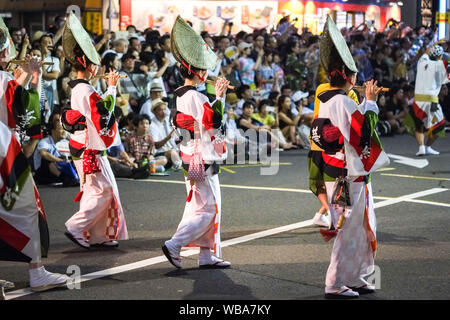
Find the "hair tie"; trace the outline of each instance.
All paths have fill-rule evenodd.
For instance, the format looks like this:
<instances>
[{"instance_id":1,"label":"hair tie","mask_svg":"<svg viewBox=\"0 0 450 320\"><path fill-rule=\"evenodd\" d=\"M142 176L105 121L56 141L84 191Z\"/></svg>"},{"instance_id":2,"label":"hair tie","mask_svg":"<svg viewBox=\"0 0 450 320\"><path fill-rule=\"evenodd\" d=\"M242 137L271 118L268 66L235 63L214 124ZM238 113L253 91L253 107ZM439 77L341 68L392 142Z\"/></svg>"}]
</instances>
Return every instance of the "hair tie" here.
<instances>
[{"instance_id":1,"label":"hair tie","mask_svg":"<svg viewBox=\"0 0 450 320\"><path fill-rule=\"evenodd\" d=\"M353 86L355 85L355 84L351 82L351 81L344 73L337 69L335 69L330 73L331 77L332 75L333 77L336 72L340 74L343 78L344 79L350 84Z\"/></svg>"},{"instance_id":2,"label":"hair tie","mask_svg":"<svg viewBox=\"0 0 450 320\"><path fill-rule=\"evenodd\" d=\"M86 64L86 60L84 54L83 56L83 61L81 61L81 60L78 56L77 58L78 62L86 69L87 68Z\"/></svg>"}]
</instances>

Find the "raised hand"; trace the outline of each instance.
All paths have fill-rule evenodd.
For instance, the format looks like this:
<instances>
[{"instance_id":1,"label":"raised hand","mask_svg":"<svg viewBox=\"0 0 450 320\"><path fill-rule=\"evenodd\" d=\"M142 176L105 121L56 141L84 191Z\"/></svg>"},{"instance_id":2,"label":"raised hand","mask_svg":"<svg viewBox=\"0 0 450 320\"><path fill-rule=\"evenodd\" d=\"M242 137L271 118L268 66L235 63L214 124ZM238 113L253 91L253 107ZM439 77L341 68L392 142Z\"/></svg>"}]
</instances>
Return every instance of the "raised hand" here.
<instances>
[{"instance_id":1,"label":"raised hand","mask_svg":"<svg viewBox=\"0 0 450 320\"><path fill-rule=\"evenodd\" d=\"M217 79L215 85L216 96L220 98L222 98L226 92L227 88L230 83L229 81L224 78L220 77L218 78Z\"/></svg>"}]
</instances>

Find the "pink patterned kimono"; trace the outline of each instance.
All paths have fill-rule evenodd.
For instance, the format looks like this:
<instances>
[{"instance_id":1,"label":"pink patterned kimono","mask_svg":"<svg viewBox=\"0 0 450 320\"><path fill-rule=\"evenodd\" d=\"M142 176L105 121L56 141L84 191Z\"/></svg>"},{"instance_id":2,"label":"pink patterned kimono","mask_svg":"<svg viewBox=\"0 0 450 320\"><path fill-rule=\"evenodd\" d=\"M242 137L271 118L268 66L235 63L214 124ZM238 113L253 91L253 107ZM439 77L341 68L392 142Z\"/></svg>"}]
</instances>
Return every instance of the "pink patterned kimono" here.
<instances>
[{"instance_id":1,"label":"pink patterned kimono","mask_svg":"<svg viewBox=\"0 0 450 320\"><path fill-rule=\"evenodd\" d=\"M92 86L86 80L75 80L68 83L72 88L71 109L82 114L77 123L84 125L84 130L76 130L71 136L69 143L70 150L79 176L86 178L82 184L80 193L77 197L80 201L80 210L71 217L65 224L68 231L76 237L82 237L91 244L103 243L113 240L123 240L128 239L126 223L120 200L117 184L106 155L106 149L114 143L117 133L117 126L113 112L115 103L116 89L113 85L109 87L103 99L97 94ZM100 171L84 175L83 164L83 156L85 156L85 150L93 150ZM62 121L67 122L68 113L64 113Z\"/></svg>"}]
</instances>

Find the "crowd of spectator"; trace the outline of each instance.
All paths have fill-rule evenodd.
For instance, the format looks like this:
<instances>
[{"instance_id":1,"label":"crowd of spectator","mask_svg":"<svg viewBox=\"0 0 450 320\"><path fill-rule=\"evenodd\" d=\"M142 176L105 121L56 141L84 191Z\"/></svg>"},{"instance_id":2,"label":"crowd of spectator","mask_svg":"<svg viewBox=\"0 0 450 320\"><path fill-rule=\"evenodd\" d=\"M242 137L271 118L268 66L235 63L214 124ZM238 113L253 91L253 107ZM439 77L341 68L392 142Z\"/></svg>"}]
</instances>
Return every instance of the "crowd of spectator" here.
<instances>
[{"instance_id":1,"label":"crowd of spectator","mask_svg":"<svg viewBox=\"0 0 450 320\"><path fill-rule=\"evenodd\" d=\"M319 37L304 29L298 31L286 16L279 23L276 29L270 30L263 29L248 33L242 31L234 35L230 34L231 26L225 22L220 35L211 35L204 31L200 34L209 46L217 53L218 61L214 70L209 70L209 78L213 80L220 76L227 78L236 89L227 91L225 121L227 129L227 141L231 144L257 144L259 148L277 148L281 150L309 148L308 136L314 109L314 93L317 86L328 80L319 62ZM151 29L139 30L130 24L125 33L107 33L100 36L92 35L93 41L102 59L101 73L115 70L128 77L120 79L117 92L116 110L118 115L122 144L107 152L115 173L119 176L139 178L148 176L144 169L151 162L156 164L157 171L177 170L182 166L170 119L171 110L175 108L174 90L185 83L170 49L170 36ZM431 42L436 41L436 32L428 27L420 26L414 29L391 19L381 32L366 24L341 30L348 43L358 68L358 85L374 77L380 85L391 89L387 94L379 96L380 120L377 129L380 136L405 133L403 122L414 97L414 86L417 61ZM34 169L37 175L41 172L49 172L63 183L72 185L76 179L56 164L68 161L53 146L66 138L58 126L57 115L70 104L70 88L67 83L76 77L76 72L65 59L56 26L60 27L64 18L58 17L52 33L39 31L29 36L23 28L9 28L20 59L27 54L35 55L52 64L43 67L41 87L41 111L47 125L49 139L41 141L35 153ZM447 86L443 86L439 98L449 126L450 114L450 99ZM250 128L268 135L267 145L260 145L259 140L251 141L241 134ZM212 100L215 98L214 85L204 84L196 88ZM105 80L96 78L91 84L100 92L105 92L107 84ZM445 51L444 59L449 59L449 41L443 45Z\"/></svg>"}]
</instances>

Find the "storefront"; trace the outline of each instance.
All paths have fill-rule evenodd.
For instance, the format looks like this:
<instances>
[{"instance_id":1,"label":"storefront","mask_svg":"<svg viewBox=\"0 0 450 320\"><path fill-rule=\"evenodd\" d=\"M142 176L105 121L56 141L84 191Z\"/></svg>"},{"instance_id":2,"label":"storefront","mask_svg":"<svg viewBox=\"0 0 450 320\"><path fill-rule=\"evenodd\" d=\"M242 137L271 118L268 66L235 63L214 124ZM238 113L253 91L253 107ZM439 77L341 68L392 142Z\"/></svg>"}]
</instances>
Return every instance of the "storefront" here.
<instances>
[{"instance_id":1,"label":"storefront","mask_svg":"<svg viewBox=\"0 0 450 320\"><path fill-rule=\"evenodd\" d=\"M0 12L3 16L8 26L24 27L32 34L38 30L48 31L49 26L53 25L57 16L64 15L67 11L72 9L83 19L83 23L87 29L97 34L102 34L102 17L101 13L102 5L102 0L20 0L8 1L0 0Z\"/></svg>"},{"instance_id":2,"label":"storefront","mask_svg":"<svg viewBox=\"0 0 450 320\"><path fill-rule=\"evenodd\" d=\"M336 21L339 27L357 26L364 22L374 26L378 30L382 30L389 19L401 20L401 1L371 0L305 1L301 0L281 1L254 1L250 0L244 1L216 1L212 0L200 1L191 1L179 0L175 1L159 0L110 0L116 7L120 7L120 29L124 30L128 24L132 24L142 31L147 28L158 29L162 34L170 32L172 24L179 13L192 24L197 31L207 31L213 35L219 34L224 22L233 22L232 33L234 34L242 30L250 33L255 29L269 28L277 23L288 12L291 16L291 21L297 18L296 26L300 30L305 27L317 35L323 28L327 14L331 14Z\"/></svg>"},{"instance_id":3,"label":"storefront","mask_svg":"<svg viewBox=\"0 0 450 320\"><path fill-rule=\"evenodd\" d=\"M280 1L278 9L280 14L290 13L292 18L298 18L296 25L299 29L307 28L312 32L316 34L322 31L325 23L327 14L331 14L339 28L355 26L357 27L363 23L378 30L383 30L386 24L391 18L400 21L401 19L401 7L404 4L400 1L378 1L374 0L370 1L359 0L323 1L304 1L294 0L292 1Z\"/></svg>"}]
</instances>

